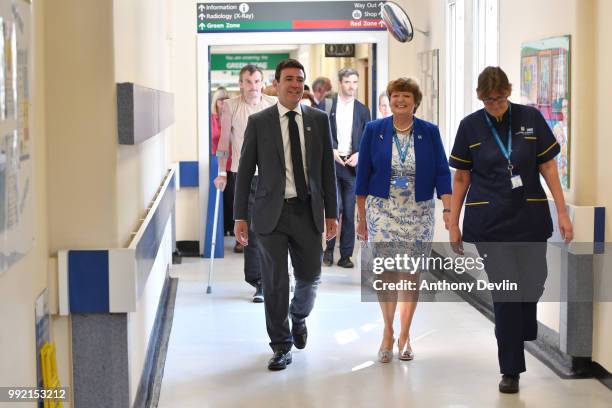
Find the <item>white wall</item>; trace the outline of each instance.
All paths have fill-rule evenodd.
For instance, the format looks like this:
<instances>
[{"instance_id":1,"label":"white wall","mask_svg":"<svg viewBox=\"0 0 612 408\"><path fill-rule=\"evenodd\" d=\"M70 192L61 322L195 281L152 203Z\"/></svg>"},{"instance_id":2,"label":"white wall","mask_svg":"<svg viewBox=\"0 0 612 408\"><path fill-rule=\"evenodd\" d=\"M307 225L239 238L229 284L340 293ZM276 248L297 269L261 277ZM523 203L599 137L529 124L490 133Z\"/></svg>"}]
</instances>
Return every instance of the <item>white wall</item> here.
<instances>
[{"instance_id":1,"label":"white wall","mask_svg":"<svg viewBox=\"0 0 612 408\"><path fill-rule=\"evenodd\" d=\"M195 22L196 1L181 0L172 2L173 26L173 32L171 38L173 44L172 65L175 99L175 130L170 149L172 162L198 160L197 109L197 93L196 70L197 65L196 52L196 33ZM198 232L202 223L199 205L198 188L183 188L177 194L176 229L177 240L197 241L199 237Z\"/></svg>"},{"instance_id":2,"label":"white wall","mask_svg":"<svg viewBox=\"0 0 612 408\"><path fill-rule=\"evenodd\" d=\"M73 248L103 248L117 246L117 209L114 200L116 196L116 153L117 147L116 106L112 26L112 4L106 2L66 0L43 8L43 1L33 1L34 8L43 9L40 29L45 31L41 41L45 49L44 60L44 76L36 86L44 88L45 98L38 106L45 111L45 132L47 147L46 152L45 181L47 190L48 250L44 258L46 274L48 256L55 256L58 249ZM65 317L52 317L53 339L57 346L57 362L61 384L72 388L70 319ZM35 366L19 365L25 370L35 370ZM54 277L55 269L48 268L49 276ZM81 23L89 20L87 26Z\"/></svg>"},{"instance_id":3,"label":"white wall","mask_svg":"<svg viewBox=\"0 0 612 408\"><path fill-rule=\"evenodd\" d=\"M129 1L115 0L113 9L114 15L113 26L115 63L114 70L116 83L129 82L146 87L174 93L174 66L171 59L173 55L174 3L170 0L135 0ZM136 231L140 224L139 218L144 216L145 209L149 207L170 165L171 142L176 133L174 125L153 137L135 146L117 146L117 188L116 203L118 214L117 221L118 241L121 246L127 246L132 231ZM128 315L128 347L130 390L130 402L134 402L145 359L151 330L154 322L168 264L171 263L171 223L169 219L158 256L149 276L145 289L137 305L137 311ZM184 101L175 94L175 104ZM175 113L182 111L175 106Z\"/></svg>"},{"instance_id":4,"label":"white wall","mask_svg":"<svg viewBox=\"0 0 612 408\"><path fill-rule=\"evenodd\" d=\"M47 267L48 235L47 220L46 153L47 144L45 126L45 113L44 109L45 91L44 84L45 64L44 57L45 51L43 22L44 8L40 2L34 1L32 9L32 47L33 81L31 85L31 135L33 143L33 163L31 192L35 201L34 222L34 231L35 241L29 253L0 276L0 321L2 325L0 332L0 385L5 386L36 386L36 357L34 307L35 300L47 285ZM21 404L25 407L32 407L36 404ZM66 382L66 378L62 376L61 381Z\"/></svg>"},{"instance_id":5,"label":"white wall","mask_svg":"<svg viewBox=\"0 0 612 408\"><path fill-rule=\"evenodd\" d=\"M65 0L45 9L45 51L46 123L48 143L48 157L47 176L49 204L49 233L51 254L62 248L96 248L117 246L117 209L115 200L117 192L117 129L112 26L113 22L112 4L91 0Z\"/></svg>"},{"instance_id":6,"label":"white wall","mask_svg":"<svg viewBox=\"0 0 612 408\"><path fill-rule=\"evenodd\" d=\"M513 93L511 97L514 101L520 101L520 51L522 43L540 39L568 34L572 36L571 74L572 78L571 96L572 112L571 130L572 138L571 153L572 171L570 175L570 190L565 194L568 201L576 204L593 205L593 196L580 200L582 181L590 176L592 167L591 161L585 153L585 134L592 134L585 126L591 120L591 98L578 91L593 80L590 68L594 65L588 62L589 58L584 58L586 44L581 44L580 39L590 27L586 26L579 27L575 13L588 2L577 0L547 0L543 1L517 0L517 1L500 1L500 65L506 72L513 86ZM590 51L586 49L586 55L591 55ZM530 10L527 14L524 10Z\"/></svg>"},{"instance_id":7,"label":"white wall","mask_svg":"<svg viewBox=\"0 0 612 408\"><path fill-rule=\"evenodd\" d=\"M595 171L591 173L590 181L592 188L596 193L596 204L607 208L605 232L608 242L612 241L612 189L609 152L612 152L612 141L610 137L610 119L612 115L612 105L609 100L612 90L612 80L610 76L610 67L612 67L612 48L609 43L612 36L612 26L609 19L612 14L612 3L608 0L595 0L592 18L584 22L594 29L594 42L588 45L592 48L595 57L593 83L590 89L597 90L592 96L593 100L594 128L594 149L590 152ZM594 338L593 359L605 367L608 371L612 373L612 299L602 299L608 301L596 303L594 313ZM599 288L603 287L610 288L612 284L612 254L599 255L596 264L596 293L600 293Z\"/></svg>"},{"instance_id":8,"label":"white wall","mask_svg":"<svg viewBox=\"0 0 612 408\"><path fill-rule=\"evenodd\" d=\"M171 30L173 26L172 9L170 0L135 0L131 1L114 1L113 13L114 57L115 61L114 70L116 83L131 82L145 87L172 92ZM131 146L118 145L116 154L117 168L116 182L117 186L116 202L117 212L117 239L121 246L127 246L130 237L130 233L138 228L139 218L144 214L144 210L152 200L169 166L166 154L166 139L174 136L174 125L141 144Z\"/></svg>"}]
</instances>

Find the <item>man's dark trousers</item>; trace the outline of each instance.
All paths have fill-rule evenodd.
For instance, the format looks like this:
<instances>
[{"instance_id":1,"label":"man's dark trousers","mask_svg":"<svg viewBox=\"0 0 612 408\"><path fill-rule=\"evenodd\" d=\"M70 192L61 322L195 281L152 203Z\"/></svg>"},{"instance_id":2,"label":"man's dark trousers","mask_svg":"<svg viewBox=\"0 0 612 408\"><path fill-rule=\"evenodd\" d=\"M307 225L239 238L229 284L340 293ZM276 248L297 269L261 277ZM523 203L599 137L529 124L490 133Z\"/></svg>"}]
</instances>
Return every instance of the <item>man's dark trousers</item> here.
<instances>
[{"instance_id":1,"label":"man's dark trousers","mask_svg":"<svg viewBox=\"0 0 612 408\"><path fill-rule=\"evenodd\" d=\"M262 277L267 331L271 341L270 346L275 351L287 351L291 349L293 342L287 312L292 319L299 322L306 318L313 309L317 287L320 281L322 253L320 242L321 234L317 229L313 220L309 200L301 201L296 198L284 204L280 218L276 228L270 234L259 234L261 256L262 262ZM293 298L289 304L289 281L287 255L288 251L291 257L296 283Z\"/></svg>"},{"instance_id":2,"label":"man's dark trousers","mask_svg":"<svg viewBox=\"0 0 612 408\"><path fill-rule=\"evenodd\" d=\"M223 205L224 227L224 235L228 232L233 233L234 229L233 212L233 205L235 185L235 173L228 171L227 174L227 183L225 188L223 191Z\"/></svg>"},{"instance_id":3,"label":"man's dark trousers","mask_svg":"<svg viewBox=\"0 0 612 408\"><path fill-rule=\"evenodd\" d=\"M338 199L338 207L341 214L340 249L340 254L341 258L351 257L353 253L355 241L355 226L354 222L355 216L355 186L356 172L354 167L348 166L344 166L336 162L337 195ZM327 249L333 251L336 242L336 238L327 242Z\"/></svg>"},{"instance_id":4,"label":"man's dark trousers","mask_svg":"<svg viewBox=\"0 0 612 408\"><path fill-rule=\"evenodd\" d=\"M248 214L249 236L249 245L244 247L244 269L245 281L255 287L261 286L261 269L262 271L260 248L259 241L256 234L252 229L252 209L255 199L255 194L257 186L257 176L253 176L251 183L250 191L248 199Z\"/></svg>"}]
</instances>

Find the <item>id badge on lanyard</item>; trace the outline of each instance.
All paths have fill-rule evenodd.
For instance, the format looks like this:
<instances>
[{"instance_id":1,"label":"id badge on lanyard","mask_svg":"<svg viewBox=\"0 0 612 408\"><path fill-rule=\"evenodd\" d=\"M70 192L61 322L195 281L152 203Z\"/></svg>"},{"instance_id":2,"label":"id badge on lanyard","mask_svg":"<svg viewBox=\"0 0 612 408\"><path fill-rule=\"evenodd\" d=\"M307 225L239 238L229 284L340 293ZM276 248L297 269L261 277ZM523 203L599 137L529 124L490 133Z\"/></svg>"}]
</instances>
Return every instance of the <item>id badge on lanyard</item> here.
<instances>
[{"instance_id":1,"label":"id badge on lanyard","mask_svg":"<svg viewBox=\"0 0 612 408\"><path fill-rule=\"evenodd\" d=\"M409 147L409 141L407 141L403 149L400 143L398 138L397 133L394 132L393 139L397 149L402 167L403 167L406 159ZM395 187L405 189L408 187L408 177L404 176L401 176L394 179L393 184Z\"/></svg>"},{"instance_id":2,"label":"id badge on lanyard","mask_svg":"<svg viewBox=\"0 0 612 408\"><path fill-rule=\"evenodd\" d=\"M408 178L404 176L400 177L396 177L393 184L395 187L404 189L407 188L408 184Z\"/></svg>"},{"instance_id":3,"label":"id badge on lanyard","mask_svg":"<svg viewBox=\"0 0 612 408\"><path fill-rule=\"evenodd\" d=\"M513 190L522 187L523 183L520 175L513 175L513 165L511 161L512 145L512 127L511 104L509 104L509 116L508 139L507 146L504 146L500 138L496 128L492 124L490 119L486 113L484 112L486 120L501 151L503 155L506 159L508 163L508 167L507 168L509 173L510 181Z\"/></svg>"}]
</instances>

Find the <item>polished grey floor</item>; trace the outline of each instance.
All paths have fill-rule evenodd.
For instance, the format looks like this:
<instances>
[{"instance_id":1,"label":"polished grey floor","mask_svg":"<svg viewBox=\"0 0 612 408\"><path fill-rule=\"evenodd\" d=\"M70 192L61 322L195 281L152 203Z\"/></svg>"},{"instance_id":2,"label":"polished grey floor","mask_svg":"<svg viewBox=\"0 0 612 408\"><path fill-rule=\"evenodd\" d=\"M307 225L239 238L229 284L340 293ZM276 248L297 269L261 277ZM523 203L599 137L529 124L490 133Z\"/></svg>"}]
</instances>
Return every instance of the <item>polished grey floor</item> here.
<instances>
[{"instance_id":1,"label":"polished grey floor","mask_svg":"<svg viewBox=\"0 0 612 408\"><path fill-rule=\"evenodd\" d=\"M612 392L595 380L563 380L528 353L527 358L528 371L521 378L521 392L516 395L502 395L496 390L499 379L493 324L466 303L419 303L411 334L416 359L410 362L395 360L388 365L375 361L382 333L382 319L377 303L361 303L358 269L343 269L336 266L323 268L323 280L313 313L308 320L309 336L307 349L293 351L293 363L284 371L270 372L265 368L270 355L262 304L250 303L252 290L242 279L242 256L230 252L231 242L226 238L226 259L215 261L213 294L205 294L209 260L184 258L182 265L173 266L172 275L179 278L175 313L159 403L160 407L424 407L612 407Z\"/></svg>"}]
</instances>

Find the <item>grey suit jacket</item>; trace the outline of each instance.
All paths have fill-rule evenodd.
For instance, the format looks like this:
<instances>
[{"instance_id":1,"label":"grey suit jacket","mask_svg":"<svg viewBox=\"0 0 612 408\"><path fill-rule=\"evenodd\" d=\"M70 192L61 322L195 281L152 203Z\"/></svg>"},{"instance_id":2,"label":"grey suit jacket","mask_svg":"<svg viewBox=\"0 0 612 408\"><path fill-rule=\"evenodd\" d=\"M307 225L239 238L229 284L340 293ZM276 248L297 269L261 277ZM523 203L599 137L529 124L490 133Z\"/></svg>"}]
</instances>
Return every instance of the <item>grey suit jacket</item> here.
<instances>
[{"instance_id":1,"label":"grey suit jacket","mask_svg":"<svg viewBox=\"0 0 612 408\"><path fill-rule=\"evenodd\" d=\"M234 203L234 218L246 220L251 180L258 165L258 183L252 212L251 227L254 232L264 234L272 232L276 228L283 208L286 181L284 152L278 107L274 105L249 117L243 143L237 176ZM337 218L336 181L329 120L324 112L302 105L302 114L308 171L307 177L309 188L311 209L315 226L321 233L324 229L324 218Z\"/></svg>"}]
</instances>

